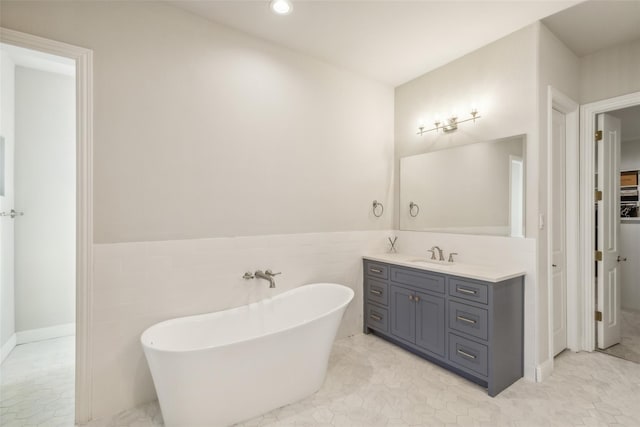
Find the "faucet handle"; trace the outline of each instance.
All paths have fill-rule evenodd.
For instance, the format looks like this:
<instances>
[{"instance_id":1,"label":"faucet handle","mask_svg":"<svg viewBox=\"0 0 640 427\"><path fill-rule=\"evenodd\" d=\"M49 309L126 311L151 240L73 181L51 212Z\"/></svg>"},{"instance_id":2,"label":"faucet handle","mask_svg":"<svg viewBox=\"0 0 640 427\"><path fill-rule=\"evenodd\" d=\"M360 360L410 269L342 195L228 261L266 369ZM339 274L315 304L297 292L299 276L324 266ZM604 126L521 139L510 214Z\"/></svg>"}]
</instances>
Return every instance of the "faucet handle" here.
<instances>
[{"instance_id":1,"label":"faucet handle","mask_svg":"<svg viewBox=\"0 0 640 427\"><path fill-rule=\"evenodd\" d=\"M426 252L431 252L431 258L429 259L436 260L435 252L434 249L431 249Z\"/></svg>"},{"instance_id":2,"label":"faucet handle","mask_svg":"<svg viewBox=\"0 0 640 427\"><path fill-rule=\"evenodd\" d=\"M454 257L454 255L458 255L458 253L450 253L449 255L448 262L449 262L453 263L454 261L453 255Z\"/></svg>"},{"instance_id":3,"label":"faucet handle","mask_svg":"<svg viewBox=\"0 0 640 427\"><path fill-rule=\"evenodd\" d=\"M273 273L271 269L267 269L265 272L265 274L270 276L274 276L282 274L282 272Z\"/></svg>"},{"instance_id":4,"label":"faucet handle","mask_svg":"<svg viewBox=\"0 0 640 427\"><path fill-rule=\"evenodd\" d=\"M242 278L246 280L254 279L256 277L250 272L245 272Z\"/></svg>"}]
</instances>

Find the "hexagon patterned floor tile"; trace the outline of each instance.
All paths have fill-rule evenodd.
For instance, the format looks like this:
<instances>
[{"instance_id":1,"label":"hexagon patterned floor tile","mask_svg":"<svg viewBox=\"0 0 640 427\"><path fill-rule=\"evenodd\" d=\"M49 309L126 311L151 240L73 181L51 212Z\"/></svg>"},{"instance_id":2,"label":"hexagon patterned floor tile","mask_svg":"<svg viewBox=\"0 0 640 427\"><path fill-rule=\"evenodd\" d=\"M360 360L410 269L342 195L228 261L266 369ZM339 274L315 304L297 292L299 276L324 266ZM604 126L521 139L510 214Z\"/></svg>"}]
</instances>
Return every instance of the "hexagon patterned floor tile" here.
<instances>
[{"instance_id":1,"label":"hexagon patterned floor tile","mask_svg":"<svg viewBox=\"0 0 640 427\"><path fill-rule=\"evenodd\" d=\"M18 427L33 426L62 427L73 426L74 414L74 369L75 341L74 337L65 337L16 346L1 366L0 377L0 427Z\"/></svg>"},{"instance_id":2,"label":"hexagon patterned floor tile","mask_svg":"<svg viewBox=\"0 0 640 427\"><path fill-rule=\"evenodd\" d=\"M521 380L494 398L490 398L482 388L372 335L358 335L335 343L325 384L318 392L299 402L284 407L238 425L243 427L274 426L510 426L518 427L537 426L640 426L640 365L598 353L563 353L556 358L554 374L542 384ZM123 413L111 419L91 422L89 427L142 427L162 426L162 417L156 402ZM6 425L39 425L19 422L16 414L45 417L47 406L55 396L29 392L30 403L43 399L29 415L29 404L18 404L20 391L14 391L6 398L2 396L2 414L12 414ZM41 425L61 425L54 417L43 420Z\"/></svg>"}]
</instances>

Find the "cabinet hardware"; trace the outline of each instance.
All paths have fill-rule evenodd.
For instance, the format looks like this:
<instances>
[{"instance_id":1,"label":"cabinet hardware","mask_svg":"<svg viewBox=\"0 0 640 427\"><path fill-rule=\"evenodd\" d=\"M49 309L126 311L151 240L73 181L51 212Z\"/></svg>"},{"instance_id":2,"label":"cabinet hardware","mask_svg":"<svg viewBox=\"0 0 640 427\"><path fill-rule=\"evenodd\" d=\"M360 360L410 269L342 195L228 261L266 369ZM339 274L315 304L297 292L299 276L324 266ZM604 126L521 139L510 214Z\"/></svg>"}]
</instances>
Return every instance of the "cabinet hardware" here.
<instances>
[{"instance_id":1,"label":"cabinet hardware","mask_svg":"<svg viewBox=\"0 0 640 427\"><path fill-rule=\"evenodd\" d=\"M603 134L602 130L599 130L595 132L595 140L598 141L599 141L603 139Z\"/></svg>"},{"instance_id":2,"label":"cabinet hardware","mask_svg":"<svg viewBox=\"0 0 640 427\"><path fill-rule=\"evenodd\" d=\"M595 254L595 260L598 261L602 261L603 259L603 252L601 251L596 251Z\"/></svg>"},{"instance_id":3,"label":"cabinet hardware","mask_svg":"<svg viewBox=\"0 0 640 427\"><path fill-rule=\"evenodd\" d=\"M418 296L414 296L414 300L415 302L419 302L420 301L420 297Z\"/></svg>"},{"instance_id":4,"label":"cabinet hardware","mask_svg":"<svg viewBox=\"0 0 640 427\"><path fill-rule=\"evenodd\" d=\"M370 268L370 271L376 273L380 274L381 272L382 274L382 270L373 268Z\"/></svg>"},{"instance_id":5,"label":"cabinet hardware","mask_svg":"<svg viewBox=\"0 0 640 427\"><path fill-rule=\"evenodd\" d=\"M478 292L475 290L471 290L463 288L458 287L457 290L459 292L467 294L475 295Z\"/></svg>"},{"instance_id":6,"label":"cabinet hardware","mask_svg":"<svg viewBox=\"0 0 640 427\"><path fill-rule=\"evenodd\" d=\"M476 359L476 356L459 349L457 349L457 353L465 357L472 359Z\"/></svg>"},{"instance_id":7,"label":"cabinet hardware","mask_svg":"<svg viewBox=\"0 0 640 427\"><path fill-rule=\"evenodd\" d=\"M370 293L372 293L376 295L382 295L382 292L378 290L372 289L371 288Z\"/></svg>"},{"instance_id":8,"label":"cabinet hardware","mask_svg":"<svg viewBox=\"0 0 640 427\"><path fill-rule=\"evenodd\" d=\"M376 321L381 321L382 319L383 318L374 314L372 314L371 313L370 318Z\"/></svg>"},{"instance_id":9,"label":"cabinet hardware","mask_svg":"<svg viewBox=\"0 0 640 427\"><path fill-rule=\"evenodd\" d=\"M414 299L413 295L409 295L409 300L411 301L415 300Z\"/></svg>"},{"instance_id":10,"label":"cabinet hardware","mask_svg":"<svg viewBox=\"0 0 640 427\"><path fill-rule=\"evenodd\" d=\"M600 311L596 311L595 314L595 320L598 321L602 321L602 312Z\"/></svg>"},{"instance_id":11,"label":"cabinet hardware","mask_svg":"<svg viewBox=\"0 0 640 427\"><path fill-rule=\"evenodd\" d=\"M478 323L476 321L462 316L457 316L457 319L468 323L474 324Z\"/></svg>"}]
</instances>

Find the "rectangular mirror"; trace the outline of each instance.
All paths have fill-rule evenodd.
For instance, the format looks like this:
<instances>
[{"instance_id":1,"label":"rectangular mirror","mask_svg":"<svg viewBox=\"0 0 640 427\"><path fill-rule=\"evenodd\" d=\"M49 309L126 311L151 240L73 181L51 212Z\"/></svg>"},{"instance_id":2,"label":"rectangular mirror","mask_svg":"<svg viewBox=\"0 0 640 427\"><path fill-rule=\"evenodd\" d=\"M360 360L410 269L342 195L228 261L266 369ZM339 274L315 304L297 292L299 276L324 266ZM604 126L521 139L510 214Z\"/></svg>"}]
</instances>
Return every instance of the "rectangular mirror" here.
<instances>
[{"instance_id":1,"label":"rectangular mirror","mask_svg":"<svg viewBox=\"0 0 640 427\"><path fill-rule=\"evenodd\" d=\"M466 145L402 158L400 164L400 226L401 230L524 237L525 145L525 134L511 137Z\"/></svg>"}]
</instances>

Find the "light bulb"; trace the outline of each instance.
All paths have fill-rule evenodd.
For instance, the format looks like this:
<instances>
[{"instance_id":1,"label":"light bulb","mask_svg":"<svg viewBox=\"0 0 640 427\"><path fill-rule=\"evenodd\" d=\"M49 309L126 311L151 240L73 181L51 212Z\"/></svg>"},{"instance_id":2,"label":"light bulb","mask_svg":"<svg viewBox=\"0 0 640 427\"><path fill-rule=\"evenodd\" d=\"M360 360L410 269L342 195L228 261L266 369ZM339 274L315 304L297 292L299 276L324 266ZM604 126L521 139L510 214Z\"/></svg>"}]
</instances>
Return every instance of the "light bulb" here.
<instances>
[{"instance_id":1,"label":"light bulb","mask_svg":"<svg viewBox=\"0 0 640 427\"><path fill-rule=\"evenodd\" d=\"M285 15L290 14L293 8L292 3L288 0L272 0L270 3L271 10L275 13L279 15Z\"/></svg>"}]
</instances>

